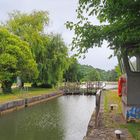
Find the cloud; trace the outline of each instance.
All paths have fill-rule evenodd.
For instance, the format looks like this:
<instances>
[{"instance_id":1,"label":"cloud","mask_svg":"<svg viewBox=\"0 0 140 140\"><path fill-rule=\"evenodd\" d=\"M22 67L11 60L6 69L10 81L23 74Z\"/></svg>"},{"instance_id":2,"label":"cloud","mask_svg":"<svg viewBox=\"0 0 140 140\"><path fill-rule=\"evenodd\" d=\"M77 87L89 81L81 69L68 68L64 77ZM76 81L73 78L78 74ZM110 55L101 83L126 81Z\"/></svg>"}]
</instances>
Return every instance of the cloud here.
<instances>
[{"instance_id":1,"label":"cloud","mask_svg":"<svg viewBox=\"0 0 140 140\"><path fill-rule=\"evenodd\" d=\"M47 32L50 32L61 33L67 45L71 43L74 32L68 31L64 25L64 24L67 21L76 21L76 13L75 11L77 7L78 0L0 0L0 17L1 21L5 21L8 17L8 13L14 10L19 10L23 12L30 12L34 10L44 10L49 12L50 22L50 24L48 28L46 28ZM111 51L105 47L106 45L105 43L103 48L99 48L89 49L89 52L85 55L87 55L86 59L82 60L80 59L79 61L83 64L85 64L92 65L92 66L104 69L112 69L117 63L117 62L116 58L108 60L109 53L111 53ZM89 19L92 21L93 21L94 24L99 24L99 21L94 17Z\"/></svg>"}]
</instances>

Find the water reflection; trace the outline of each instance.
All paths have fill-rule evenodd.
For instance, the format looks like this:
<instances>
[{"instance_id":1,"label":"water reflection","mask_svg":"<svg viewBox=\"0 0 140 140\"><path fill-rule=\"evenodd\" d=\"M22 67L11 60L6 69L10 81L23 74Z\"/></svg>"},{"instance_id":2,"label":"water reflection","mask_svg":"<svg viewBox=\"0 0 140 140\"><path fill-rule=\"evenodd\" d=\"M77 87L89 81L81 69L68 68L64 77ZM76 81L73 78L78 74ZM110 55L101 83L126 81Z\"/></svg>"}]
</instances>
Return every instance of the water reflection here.
<instances>
[{"instance_id":1,"label":"water reflection","mask_svg":"<svg viewBox=\"0 0 140 140\"><path fill-rule=\"evenodd\" d=\"M36 105L36 106L24 109L7 115L0 118L0 140L82 140L82 139L85 134L90 117L95 105L95 97L93 96L65 96L58 98L43 104Z\"/></svg>"}]
</instances>

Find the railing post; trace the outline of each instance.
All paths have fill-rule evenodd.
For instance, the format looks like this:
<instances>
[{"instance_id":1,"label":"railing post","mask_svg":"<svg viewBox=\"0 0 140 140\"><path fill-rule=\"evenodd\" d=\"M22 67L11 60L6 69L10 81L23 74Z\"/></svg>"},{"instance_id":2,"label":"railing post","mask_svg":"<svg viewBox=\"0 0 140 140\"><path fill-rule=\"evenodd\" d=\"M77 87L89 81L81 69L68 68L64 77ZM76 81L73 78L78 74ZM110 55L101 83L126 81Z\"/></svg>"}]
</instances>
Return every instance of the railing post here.
<instances>
[{"instance_id":1,"label":"railing post","mask_svg":"<svg viewBox=\"0 0 140 140\"><path fill-rule=\"evenodd\" d=\"M96 94L96 106L95 119L95 128L99 127L98 126L98 120L100 107L100 102L101 94L101 90L98 90Z\"/></svg>"}]
</instances>

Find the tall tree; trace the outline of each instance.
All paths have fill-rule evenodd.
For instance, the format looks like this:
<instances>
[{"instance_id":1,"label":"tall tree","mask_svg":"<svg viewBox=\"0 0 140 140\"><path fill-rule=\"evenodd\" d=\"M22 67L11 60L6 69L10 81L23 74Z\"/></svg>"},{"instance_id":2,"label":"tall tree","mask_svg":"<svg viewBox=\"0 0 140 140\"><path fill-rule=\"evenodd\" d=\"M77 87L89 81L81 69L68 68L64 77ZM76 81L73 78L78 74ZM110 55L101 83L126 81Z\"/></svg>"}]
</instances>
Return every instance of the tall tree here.
<instances>
[{"instance_id":1,"label":"tall tree","mask_svg":"<svg viewBox=\"0 0 140 140\"><path fill-rule=\"evenodd\" d=\"M27 42L23 41L18 37L17 36L12 34L7 30L1 27L0 30L0 82L2 85L3 92L6 93L12 92L11 87L14 80L17 76L23 77L21 79L28 80L36 78L37 78L38 74L37 65L33 58L30 48Z\"/></svg>"},{"instance_id":2,"label":"tall tree","mask_svg":"<svg viewBox=\"0 0 140 140\"><path fill-rule=\"evenodd\" d=\"M47 11L35 11L29 14L18 12L20 11L15 11L11 13L10 14L10 19L7 21L6 26L11 32L19 36L20 36L21 39L26 41L30 44L32 53L33 53L34 58L38 65L38 69L39 73L38 79L34 81L34 85L36 85L36 83L47 84L55 85L60 81L62 81L63 77L63 73L67 67L68 63L67 64L68 51L66 46L63 40L60 35L56 34L57 35L53 34L49 35L44 33L45 28L48 24L49 20Z\"/></svg>"},{"instance_id":3,"label":"tall tree","mask_svg":"<svg viewBox=\"0 0 140 140\"><path fill-rule=\"evenodd\" d=\"M126 49L126 47L133 47L140 48L140 1L138 0L117 0L119 1L113 0L79 0L79 5L77 11L77 16L79 20L77 23L69 22L66 24L69 29L74 29L76 35L73 39L73 48L77 48L81 54L81 52L86 52L87 49L96 46L100 47L103 42L103 40L107 40L109 42L109 46L110 48L115 50L115 55L121 47L121 49ZM101 24L99 25L95 25L94 23L94 19L92 22L92 17L93 17L96 16L100 22ZM89 15L91 17L89 21L88 19ZM86 17L84 16L87 15Z\"/></svg>"},{"instance_id":4,"label":"tall tree","mask_svg":"<svg viewBox=\"0 0 140 140\"><path fill-rule=\"evenodd\" d=\"M112 70L107 71L108 75L108 81L116 81L118 77L118 75L116 71L114 70L116 69L112 69Z\"/></svg>"},{"instance_id":5,"label":"tall tree","mask_svg":"<svg viewBox=\"0 0 140 140\"><path fill-rule=\"evenodd\" d=\"M91 70L93 71L90 71L86 77L86 80L89 81L99 81L100 80L100 76L99 72L94 69Z\"/></svg>"},{"instance_id":6,"label":"tall tree","mask_svg":"<svg viewBox=\"0 0 140 140\"><path fill-rule=\"evenodd\" d=\"M46 43L48 40L45 35L45 44L44 43L44 29L48 24L49 20L48 16L48 12L44 11L33 11L33 12L29 14L25 13L21 13L20 11L13 11L13 12L9 14L9 19L6 23L5 25L10 32L14 33L14 34L19 36L22 40L27 41L31 47L31 50L34 58L38 65L39 77L41 78L43 74L42 72L45 70L43 70L47 63L45 59L46 59Z\"/></svg>"},{"instance_id":7,"label":"tall tree","mask_svg":"<svg viewBox=\"0 0 140 140\"><path fill-rule=\"evenodd\" d=\"M48 37L50 37L50 41L47 47L47 56L46 54L47 58L45 59L49 60L46 62L48 62L46 66L47 66L47 79L48 83L53 84L51 85L56 85L58 82L63 81L63 75L66 70L67 69L69 65L68 50L61 36L62 35L56 34L52 34Z\"/></svg>"},{"instance_id":8,"label":"tall tree","mask_svg":"<svg viewBox=\"0 0 140 140\"><path fill-rule=\"evenodd\" d=\"M66 82L75 82L80 81L81 77L80 73L80 69L77 59L72 56L72 57L69 58L69 62L70 60L69 65L69 66L65 73L64 72L64 77Z\"/></svg>"}]
</instances>

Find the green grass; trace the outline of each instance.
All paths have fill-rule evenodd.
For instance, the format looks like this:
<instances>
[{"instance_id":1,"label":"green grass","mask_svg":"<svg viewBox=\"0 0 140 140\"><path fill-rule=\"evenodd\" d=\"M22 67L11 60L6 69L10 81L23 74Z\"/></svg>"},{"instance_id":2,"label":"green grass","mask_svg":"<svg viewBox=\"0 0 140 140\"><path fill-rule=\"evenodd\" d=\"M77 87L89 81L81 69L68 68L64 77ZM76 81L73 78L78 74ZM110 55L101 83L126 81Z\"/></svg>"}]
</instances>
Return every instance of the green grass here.
<instances>
[{"instance_id":1,"label":"green grass","mask_svg":"<svg viewBox=\"0 0 140 140\"><path fill-rule=\"evenodd\" d=\"M106 112L109 112L110 110L110 104L117 104L118 105L116 113L122 113L121 100L121 99L119 96L118 98L117 91L113 91L109 90L111 91L105 91L104 96L104 108Z\"/></svg>"},{"instance_id":2,"label":"green grass","mask_svg":"<svg viewBox=\"0 0 140 140\"><path fill-rule=\"evenodd\" d=\"M135 137L135 140L140 140L140 122L138 123L128 123L124 125L121 125L122 128L127 128L129 132L130 132L134 139Z\"/></svg>"},{"instance_id":3,"label":"green grass","mask_svg":"<svg viewBox=\"0 0 140 140\"><path fill-rule=\"evenodd\" d=\"M45 94L47 94L57 91L57 89L51 88L52 89L38 88L33 88L29 87L27 91L15 88L13 89L13 93L11 94L6 94L0 93L0 103L2 103L13 100L19 99L23 99L29 97L40 95Z\"/></svg>"},{"instance_id":4,"label":"green grass","mask_svg":"<svg viewBox=\"0 0 140 140\"><path fill-rule=\"evenodd\" d=\"M113 128L118 128L119 126L118 122L117 122L114 120L113 119L114 117L112 116L119 116L121 113L121 100L118 96L116 91L112 90L106 90L108 91L104 91L103 95L104 93L104 118L105 126ZM110 110L110 105L112 104L117 104L118 106L113 109L115 110L111 111Z\"/></svg>"},{"instance_id":5,"label":"green grass","mask_svg":"<svg viewBox=\"0 0 140 140\"><path fill-rule=\"evenodd\" d=\"M105 112L108 112L109 110L108 103L108 99L106 95L104 97L104 108Z\"/></svg>"},{"instance_id":6,"label":"green grass","mask_svg":"<svg viewBox=\"0 0 140 140\"><path fill-rule=\"evenodd\" d=\"M117 104L118 106L117 110L115 111L115 115L120 114L122 114L122 102L120 97L118 97L117 92L118 91L105 91L104 96L104 108L107 115L108 113L109 115L110 111L109 105L112 104ZM114 123L113 121L115 127L118 126L116 127L124 128L128 129L128 130L131 134L135 140L140 140L140 122L136 122L135 124L134 122L123 124L119 124L119 123L115 124L115 121ZM109 118L105 118L109 120L107 121L110 121ZM112 125L113 127L113 123Z\"/></svg>"}]
</instances>

